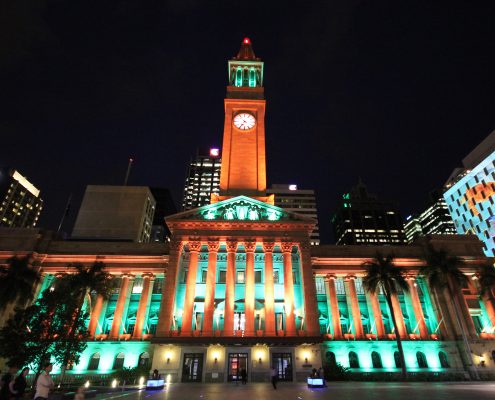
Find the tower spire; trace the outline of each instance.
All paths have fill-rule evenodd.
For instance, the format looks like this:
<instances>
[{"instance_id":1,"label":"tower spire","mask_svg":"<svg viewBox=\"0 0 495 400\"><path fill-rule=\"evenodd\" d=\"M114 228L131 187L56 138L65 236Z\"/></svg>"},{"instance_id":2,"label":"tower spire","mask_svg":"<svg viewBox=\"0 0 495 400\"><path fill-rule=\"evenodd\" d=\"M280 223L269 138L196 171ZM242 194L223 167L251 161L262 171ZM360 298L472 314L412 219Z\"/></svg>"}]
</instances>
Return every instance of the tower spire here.
<instances>
[{"instance_id":1,"label":"tower spire","mask_svg":"<svg viewBox=\"0 0 495 400\"><path fill-rule=\"evenodd\" d=\"M254 49L253 51L251 40L247 37L245 37L242 42L241 45L240 49L237 55L234 59L237 60L247 60L256 61L260 60L255 56Z\"/></svg>"}]
</instances>

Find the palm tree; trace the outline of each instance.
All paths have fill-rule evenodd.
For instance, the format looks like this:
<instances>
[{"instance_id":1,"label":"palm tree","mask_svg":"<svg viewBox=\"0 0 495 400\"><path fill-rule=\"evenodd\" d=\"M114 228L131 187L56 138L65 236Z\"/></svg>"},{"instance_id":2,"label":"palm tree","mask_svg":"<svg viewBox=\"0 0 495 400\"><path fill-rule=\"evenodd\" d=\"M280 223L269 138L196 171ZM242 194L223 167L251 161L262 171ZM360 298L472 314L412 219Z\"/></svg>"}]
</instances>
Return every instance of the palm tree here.
<instances>
[{"instance_id":1,"label":"palm tree","mask_svg":"<svg viewBox=\"0 0 495 400\"><path fill-rule=\"evenodd\" d=\"M495 297L494 293L495 285L495 267L491 264L485 264L480 267L478 274L478 279L480 291L480 296L486 296L489 300L493 307L495 307Z\"/></svg>"},{"instance_id":2,"label":"palm tree","mask_svg":"<svg viewBox=\"0 0 495 400\"><path fill-rule=\"evenodd\" d=\"M387 302L393 324L398 350L400 356L403 380L407 380L407 374L404 353L392 302L392 297L398 294L399 289L405 292L409 292L409 287L407 282L400 269L394 265L392 255L384 256L378 252L376 256L372 261L364 263L363 266L367 269L367 273L363 280L363 288L373 294L379 292L381 288Z\"/></svg>"},{"instance_id":3,"label":"palm tree","mask_svg":"<svg viewBox=\"0 0 495 400\"><path fill-rule=\"evenodd\" d=\"M24 257L13 257L7 260L7 266L0 266L0 313L4 312L8 306L17 303L22 306L33 300L37 286L41 280L41 275L38 269L31 265L32 257L29 255Z\"/></svg>"},{"instance_id":4,"label":"palm tree","mask_svg":"<svg viewBox=\"0 0 495 400\"><path fill-rule=\"evenodd\" d=\"M450 255L445 249L436 250L430 243L426 250L425 257L426 265L421 268L420 272L427 280L430 287L438 294L446 290L453 305L454 313L456 324L461 334L464 344L464 349L459 349L460 353L464 353L464 357L467 363L468 372L471 372L475 379L479 380L479 376L477 372L476 368L472 368L473 362L471 355L472 353L463 324L460 317L460 307L456 293L460 293L461 289L467 282L467 277L460 269L464 264L463 260L456 256Z\"/></svg>"},{"instance_id":5,"label":"palm tree","mask_svg":"<svg viewBox=\"0 0 495 400\"><path fill-rule=\"evenodd\" d=\"M71 322L68 327L69 331L69 340L75 338L79 333L74 325L78 321L83 308L84 302L87 296L89 297L92 293L102 296L105 300L110 297L113 287L111 276L105 269L105 264L101 262L95 262L90 266L86 266L79 264L69 265L68 269L75 269L75 272L64 276L59 283L60 287L67 291L66 295L68 294L74 301L73 317ZM70 345L66 352L66 356L64 360L60 380L60 384L62 384L68 364L71 362L70 356L71 350Z\"/></svg>"}]
</instances>

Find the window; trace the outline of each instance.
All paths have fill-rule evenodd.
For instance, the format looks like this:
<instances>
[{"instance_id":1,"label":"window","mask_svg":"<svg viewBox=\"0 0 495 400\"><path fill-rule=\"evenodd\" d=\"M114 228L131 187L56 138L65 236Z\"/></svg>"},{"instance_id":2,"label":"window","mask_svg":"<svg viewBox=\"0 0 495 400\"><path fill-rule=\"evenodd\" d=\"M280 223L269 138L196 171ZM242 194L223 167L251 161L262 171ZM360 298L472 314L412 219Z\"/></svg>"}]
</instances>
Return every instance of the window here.
<instances>
[{"instance_id":1,"label":"window","mask_svg":"<svg viewBox=\"0 0 495 400\"><path fill-rule=\"evenodd\" d=\"M145 352L144 352L140 354L138 362L138 367L147 367L151 366L149 364L150 359L149 357L149 353Z\"/></svg>"},{"instance_id":2,"label":"window","mask_svg":"<svg viewBox=\"0 0 495 400\"><path fill-rule=\"evenodd\" d=\"M417 352L416 355L418 366L420 368L428 368L428 366L425 355L421 352Z\"/></svg>"},{"instance_id":3,"label":"window","mask_svg":"<svg viewBox=\"0 0 495 400\"><path fill-rule=\"evenodd\" d=\"M373 368L383 368L381 357L379 353L375 351L374 350L371 354L371 356Z\"/></svg>"},{"instance_id":4,"label":"window","mask_svg":"<svg viewBox=\"0 0 495 400\"><path fill-rule=\"evenodd\" d=\"M327 351L325 354L325 360L327 365L331 367L335 367L337 365L335 353L331 352L332 351Z\"/></svg>"},{"instance_id":5,"label":"window","mask_svg":"<svg viewBox=\"0 0 495 400\"><path fill-rule=\"evenodd\" d=\"M205 269L204 268L201 272L201 283L206 283L207 279L207 270Z\"/></svg>"},{"instance_id":6,"label":"window","mask_svg":"<svg viewBox=\"0 0 495 400\"><path fill-rule=\"evenodd\" d=\"M187 281L188 269L186 268L184 268L183 272L182 283L186 283Z\"/></svg>"},{"instance_id":7,"label":"window","mask_svg":"<svg viewBox=\"0 0 495 400\"><path fill-rule=\"evenodd\" d=\"M226 283L226 271L224 270L220 270L219 272L218 283Z\"/></svg>"},{"instance_id":8,"label":"window","mask_svg":"<svg viewBox=\"0 0 495 400\"><path fill-rule=\"evenodd\" d=\"M394 354L394 359L396 368L402 368L402 364L400 354L398 351L395 351Z\"/></svg>"},{"instance_id":9,"label":"window","mask_svg":"<svg viewBox=\"0 0 495 400\"><path fill-rule=\"evenodd\" d=\"M255 283L262 283L262 271L260 270L255 270Z\"/></svg>"},{"instance_id":10,"label":"window","mask_svg":"<svg viewBox=\"0 0 495 400\"><path fill-rule=\"evenodd\" d=\"M274 270L273 272L274 280L274 284L276 284L280 283L279 278L279 270Z\"/></svg>"},{"instance_id":11,"label":"window","mask_svg":"<svg viewBox=\"0 0 495 400\"><path fill-rule=\"evenodd\" d=\"M442 351L440 351L438 355L439 356L439 360L442 368L450 368L450 367L446 353Z\"/></svg>"},{"instance_id":12,"label":"window","mask_svg":"<svg viewBox=\"0 0 495 400\"><path fill-rule=\"evenodd\" d=\"M157 279L156 279L153 284L153 288L152 293L155 294L161 294L162 292L163 279L161 278Z\"/></svg>"},{"instance_id":13,"label":"window","mask_svg":"<svg viewBox=\"0 0 495 400\"><path fill-rule=\"evenodd\" d=\"M100 358L100 353L94 353L91 357L87 369L93 371L98 369Z\"/></svg>"},{"instance_id":14,"label":"window","mask_svg":"<svg viewBox=\"0 0 495 400\"><path fill-rule=\"evenodd\" d=\"M351 351L348 356L349 358L349 364L350 368L360 368L359 361L357 354L355 352Z\"/></svg>"},{"instance_id":15,"label":"window","mask_svg":"<svg viewBox=\"0 0 495 400\"><path fill-rule=\"evenodd\" d=\"M123 368L125 357L124 353L120 352L121 353L118 353L114 361L113 368L114 369L118 370Z\"/></svg>"},{"instance_id":16,"label":"window","mask_svg":"<svg viewBox=\"0 0 495 400\"><path fill-rule=\"evenodd\" d=\"M244 284L245 282L245 271L237 271L237 283L241 283Z\"/></svg>"}]
</instances>

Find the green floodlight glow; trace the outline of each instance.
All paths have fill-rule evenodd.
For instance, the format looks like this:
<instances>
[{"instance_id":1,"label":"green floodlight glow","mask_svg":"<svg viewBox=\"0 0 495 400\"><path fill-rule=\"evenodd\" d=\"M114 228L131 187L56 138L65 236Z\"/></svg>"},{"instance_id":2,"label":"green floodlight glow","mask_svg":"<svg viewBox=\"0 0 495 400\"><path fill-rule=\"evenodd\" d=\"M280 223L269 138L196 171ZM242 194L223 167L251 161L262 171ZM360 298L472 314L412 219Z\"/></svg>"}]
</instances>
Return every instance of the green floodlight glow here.
<instances>
[{"instance_id":1,"label":"green floodlight glow","mask_svg":"<svg viewBox=\"0 0 495 400\"><path fill-rule=\"evenodd\" d=\"M207 220L238 220L245 221L243 220L255 221L262 220L277 221L283 218L284 214L278 210L259 204L247 200L241 199L239 201L226 204L212 205L200 213L201 217Z\"/></svg>"},{"instance_id":2,"label":"green floodlight glow","mask_svg":"<svg viewBox=\"0 0 495 400\"><path fill-rule=\"evenodd\" d=\"M350 199L350 194L348 193L344 194L343 195L343 199Z\"/></svg>"}]
</instances>

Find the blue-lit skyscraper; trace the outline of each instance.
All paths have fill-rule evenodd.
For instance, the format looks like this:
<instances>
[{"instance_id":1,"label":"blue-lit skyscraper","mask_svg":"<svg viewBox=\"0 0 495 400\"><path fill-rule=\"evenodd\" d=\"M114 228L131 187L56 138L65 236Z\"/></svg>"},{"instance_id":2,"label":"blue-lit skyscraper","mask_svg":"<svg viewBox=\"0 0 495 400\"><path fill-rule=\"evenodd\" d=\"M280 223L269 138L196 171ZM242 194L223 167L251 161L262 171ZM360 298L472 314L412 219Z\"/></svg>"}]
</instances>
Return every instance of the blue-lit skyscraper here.
<instances>
[{"instance_id":1,"label":"blue-lit skyscraper","mask_svg":"<svg viewBox=\"0 0 495 400\"><path fill-rule=\"evenodd\" d=\"M446 185L444 196L457 231L460 234L475 234L484 244L484 251L487 256L495 256L495 203L494 199L495 191L495 130L463 160L464 168L455 170Z\"/></svg>"}]
</instances>

